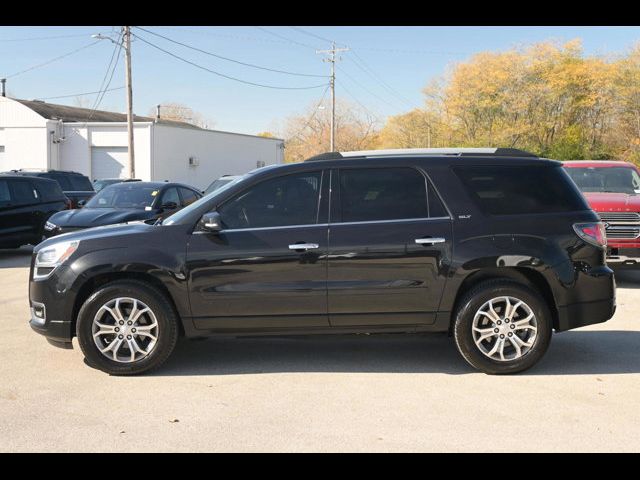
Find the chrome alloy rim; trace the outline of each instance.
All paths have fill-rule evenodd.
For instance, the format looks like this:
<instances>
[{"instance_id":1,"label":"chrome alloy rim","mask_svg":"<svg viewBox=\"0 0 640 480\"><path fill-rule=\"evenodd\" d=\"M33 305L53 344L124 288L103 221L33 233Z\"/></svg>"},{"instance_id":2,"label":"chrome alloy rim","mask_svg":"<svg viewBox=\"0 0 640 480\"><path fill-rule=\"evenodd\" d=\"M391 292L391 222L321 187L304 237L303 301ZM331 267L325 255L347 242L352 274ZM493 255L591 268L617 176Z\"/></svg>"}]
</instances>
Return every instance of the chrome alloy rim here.
<instances>
[{"instance_id":1,"label":"chrome alloy rim","mask_svg":"<svg viewBox=\"0 0 640 480\"><path fill-rule=\"evenodd\" d=\"M509 296L501 296L488 300L478 309L474 317L472 326L473 340L480 351L490 359L498 361L512 361L520 358L528 353L534 346L537 336L537 320L531 308L522 300Z\"/></svg>"},{"instance_id":2,"label":"chrome alloy rim","mask_svg":"<svg viewBox=\"0 0 640 480\"><path fill-rule=\"evenodd\" d=\"M157 343L158 333L158 323L155 315L149 307L139 300L127 297L119 297L109 301L100 307L93 320L92 333L95 344L102 354L111 360L123 363L131 363L141 360L151 353Z\"/></svg>"}]
</instances>

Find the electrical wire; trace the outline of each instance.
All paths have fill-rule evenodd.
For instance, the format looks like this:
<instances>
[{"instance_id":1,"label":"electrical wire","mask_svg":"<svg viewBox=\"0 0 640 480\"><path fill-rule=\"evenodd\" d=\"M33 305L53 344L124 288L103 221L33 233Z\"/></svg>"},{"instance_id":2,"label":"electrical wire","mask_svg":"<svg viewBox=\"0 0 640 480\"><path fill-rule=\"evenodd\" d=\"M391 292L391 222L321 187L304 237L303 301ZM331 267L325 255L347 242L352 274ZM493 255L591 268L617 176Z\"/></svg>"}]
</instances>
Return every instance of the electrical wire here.
<instances>
[{"instance_id":1,"label":"electrical wire","mask_svg":"<svg viewBox=\"0 0 640 480\"><path fill-rule=\"evenodd\" d=\"M359 82L345 70L341 66L336 66L344 75L352 81L355 85L364 90L374 97L391 107L397 110L399 106L391 103L386 100Z\"/></svg>"},{"instance_id":2,"label":"electrical wire","mask_svg":"<svg viewBox=\"0 0 640 480\"><path fill-rule=\"evenodd\" d=\"M119 41L116 45L118 46L116 58L107 83L104 88L101 94L99 94L93 107L92 110L87 119L87 122L92 119L109 87L113 78L123 46L123 41ZM124 38L119 37L119 40L124 40Z\"/></svg>"},{"instance_id":3,"label":"electrical wire","mask_svg":"<svg viewBox=\"0 0 640 480\"><path fill-rule=\"evenodd\" d=\"M62 59L95 45L101 41L99 40L91 43L83 46L72 51L59 56L45 62L41 63L20 71L12 74L3 78L9 79L36 69L50 64L58 60Z\"/></svg>"},{"instance_id":4,"label":"electrical wire","mask_svg":"<svg viewBox=\"0 0 640 480\"><path fill-rule=\"evenodd\" d=\"M141 27L133 27L138 29L184 47L221 59L245 66L273 72L297 76L325 78L329 77L325 75L310 74L293 72L282 70L265 67L237 60L204 50L178 41L165 36L143 28Z\"/></svg>"},{"instance_id":5,"label":"electrical wire","mask_svg":"<svg viewBox=\"0 0 640 480\"><path fill-rule=\"evenodd\" d=\"M311 45L296 41L280 34L275 33L268 30L262 27L257 26L254 28L256 28L264 32L281 39L285 40L290 43L307 48L311 48L312 49L317 50L317 48Z\"/></svg>"},{"instance_id":6,"label":"electrical wire","mask_svg":"<svg viewBox=\"0 0 640 480\"><path fill-rule=\"evenodd\" d=\"M351 50L355 58L352 58L353 63L366 73L372 78L383 86L387 91L406 104L412 108L416 108L414 104L400 94L392 87L386 82L372 69L366 63L358 54L357 51Z\"/></svg>"},{"instance_id":7,"label":"electrical wire","mask_svg":"<svg viewBox=\"0 0 640 480\"><path fill-rule=\"evenodd\" d=\"M185 63L218 76L245 84L265 88L284 90L306 90L324 87L326 83L318 85L305 87L289 87L269 85L262 84L241 79L215 71L179 56L148 41L137 34L131 34L143 42L156 49Z\"/></svg>"},{"instance_id":8,"label":"electrical wire","mask_svg":"<svg viewBox=\"0 0 640 480\"><path fill-rule=\"evenodd\" d=\"M290 28L297 31L301 33L315 38L329 43L333 43L334 41L305 30L299 27L288 27ZM344 44L340 44L338 45L347 46Z\"/></svg>"},{"instance_id":9,"label":"electrical wire","mask_svg":"<svg viewBox=\"0 0 640 480\"><path fill-rule=\"evenodd\" d=\"M86 37L90 36L93 32L89 33L68 35L48 36L38 37L22 38L4 39L0 39L0 42L18 42L27 41L48 40L66 38L71 38Z\"/></svg>"},{"instance_id":10,"label":"electrical wire","mask_svg":"<svg viewBox=\"0 0 640 480\"><path fill-rule=\"evenodd\" d=\"M99 88L98 93L99 93L94 101L91 107L93 111L97 106L98 100L100 97L100 93L104 89L106 89L105 84L113 63L113 62L117 52L119 54L120 47L121 49L122 34L118 34L118 39L115 44L110 60L106 70Z\"/></svg>"},{"instance_id":11,"label":"electrical wire","mask_svg":"<svg viewBox=\"0 0 640 480\"><path fill-rule=\"evenodd\" d=\"M315 107L314 110L308 120L303 127L299 129L296 133L293 134L289 137L296 138L302 141L306 141L305 139L299 136L311 123L317 114L320 107L324 101L327 93L329 89L330 85L327 85L322 95L320 100Z\"/></svg>"},{"instance_id":12,"label":"electrical wire","mask_svg":"<svg viewBox=\"0 0 640 480\"><path fill-rule=\"evenodd\" d=\"M63 95L48 97L38 97L38 99L43 100L63 99L64 98L78 97L96 94L103 92L101 91L108 92L125 89L125 85L120 87L116 87L109 89L101 90L97 91L72 94Z\"/></svg>"},{"instance_id":13,"label":"electrical wire","mask_svg":"<svg viewBox=\"0 0 640 480\"><path fill-rule=\"evenodd\" d=\"M343 82L340 82L342 87L349 96L359 105L370 115L377 121L380 121L380 117L382 117L383 116L378 113L374 112L368 108L354 96L344 84Z\"/></svg>"}]
</instances>

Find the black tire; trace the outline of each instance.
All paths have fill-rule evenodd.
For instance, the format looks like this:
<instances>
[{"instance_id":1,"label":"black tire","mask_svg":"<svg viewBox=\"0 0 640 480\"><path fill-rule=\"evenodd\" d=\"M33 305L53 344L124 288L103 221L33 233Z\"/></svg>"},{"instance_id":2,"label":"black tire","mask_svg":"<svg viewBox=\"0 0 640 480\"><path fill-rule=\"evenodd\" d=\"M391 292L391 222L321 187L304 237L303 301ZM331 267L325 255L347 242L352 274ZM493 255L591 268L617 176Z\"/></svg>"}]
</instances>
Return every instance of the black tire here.
<instances>
[{"instance_id":1,"label":"black tire","mask_svg":"<svg viewBox=\"0 0 640 480\"><path fill-rule=\"evenodd\" d=\"M124 280L111 282L101 287L88 297L79 311L76 330L80 347L89 365L112 375L134 375L149 371L163 364L174 350L178 336L178 318L169 300L159 291L145 282L134 280ZM120 297L130 297L142 301L151 309L158 323L157 342L149 354L143 358L130 363L122 363L106 357L98 348L94 341L92 333L93 320L99 309L110 300Z\"/></svg>"},{"instance_id":2,"label":"black tire","mask_svg":"<svg viewBox=\"0 0 640 480\"><path fill-rule=\"evenodd\" d=\"M455 312L454 337L459 352L468 363L475 368L487 374L509 374L521 372L531 367L539 361L545 353L550 343L552 331L552 318L546 302L536 289L511 280L502 279L486 280L474 287L462 297ZM493 298L507 296L514 297L525 302L531 309L537 321L537 334L532 347L519 358L504 361L491 359L481 351L474 341L472 330L474 317L483 304Z\"/></svg>"}]
</instances>

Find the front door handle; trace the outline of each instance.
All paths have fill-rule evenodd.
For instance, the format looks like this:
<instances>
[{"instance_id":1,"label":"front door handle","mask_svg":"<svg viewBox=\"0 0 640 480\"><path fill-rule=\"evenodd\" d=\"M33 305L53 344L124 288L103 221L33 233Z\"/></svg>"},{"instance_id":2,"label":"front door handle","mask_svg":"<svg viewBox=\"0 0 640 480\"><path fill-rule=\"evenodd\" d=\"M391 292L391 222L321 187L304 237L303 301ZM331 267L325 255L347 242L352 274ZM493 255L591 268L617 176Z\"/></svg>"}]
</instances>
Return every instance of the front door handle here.
<instances>
[{"instance_id":1,"label":"front door handle","mask_svg":"<svg viewBox=\"0 0 640 480\"><path fill-rule=\"evenodd\" d=\"M288 248L292 250L304 250L317 249L319 248L319 244L313 243L300 243L298 244L290 244Z\"/></svg>"},{"instance_id":2,"label":"front door handle","mask_svg":"<svg viewBox=\"0 0 640 480\"><path fill-rule=\"evenodd\" d=\"M446 242L446 239L441 237L430 237L426 238L421 238L415 239L415 244L429 245Z\"/></svg>"}]
</instances>

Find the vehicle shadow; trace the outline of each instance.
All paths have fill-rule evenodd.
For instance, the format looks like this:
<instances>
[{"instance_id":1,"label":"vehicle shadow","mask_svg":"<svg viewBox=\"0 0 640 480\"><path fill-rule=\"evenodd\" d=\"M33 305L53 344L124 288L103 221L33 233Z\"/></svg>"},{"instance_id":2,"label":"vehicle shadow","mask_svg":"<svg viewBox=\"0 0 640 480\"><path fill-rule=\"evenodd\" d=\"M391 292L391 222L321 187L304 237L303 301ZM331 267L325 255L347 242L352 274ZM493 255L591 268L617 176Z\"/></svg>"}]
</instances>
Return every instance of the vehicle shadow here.
<instances>
[{"instance_id":1,"label":"vehicle shadow","mask_svg":"<svg viewBox=\"0 0 640 480\"><path fill-rule=\"evenodd\" d=\"M0 249L0 268L11 268L28 267L30 266L31 256L33 248L32 246L24 246L18 249Z\"/></svg>"},{"instance_id":2,"label":"vehicle shadow","mask_svg":"<svg viewBox=\"0 0 640 480\"><path fill-rule=\"evenodd\" d=\"M640 288L640 269L635 269L627 268L625 269L614 269L614 273L616 282L616 286L622 288L627 288L636 289Z\"/></svg>"},{"instance_id":3,"label":"vehicle shadow","mask_svg":"<svg viewBox=\"0 0 640 480\"><path fill-rule=\"evenodd\" d=\"M198 341L180 341L172 356L164 366L150 375L163 376L217 375L299 372L381 373L441 373L454 375L475 373L458 354L452 339L443 334L427 335L395 335L324 336L217 339ZM554 335L549 349L544 358L524 375L572 375L640 373L640 332L628 331L573 331Z\"/></svg>"}]
</instances>

